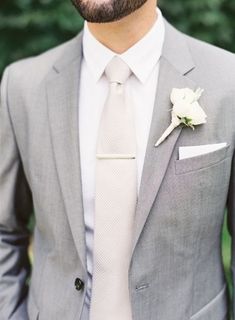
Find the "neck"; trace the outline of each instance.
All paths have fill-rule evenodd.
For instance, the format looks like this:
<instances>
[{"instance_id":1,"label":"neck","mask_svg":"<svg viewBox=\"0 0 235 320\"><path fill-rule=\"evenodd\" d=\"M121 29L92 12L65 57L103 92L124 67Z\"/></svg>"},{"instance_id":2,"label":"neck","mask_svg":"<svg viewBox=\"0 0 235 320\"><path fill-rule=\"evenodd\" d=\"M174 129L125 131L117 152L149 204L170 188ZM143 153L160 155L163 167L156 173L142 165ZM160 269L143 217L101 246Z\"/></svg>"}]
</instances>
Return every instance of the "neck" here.
<instances>
[{"instance_id":1,"label":"neck","mask_svg":"<svg viewBox=\"0 0 235 320\"><path fill-rule=\"evenodd\" d=\"M121 20L109 23L92 23L88 22L88 27L90 31L97 40L117 54L121 54L127 50L142 38L151 28L155 22L157 18L156 5L156 0L148 0L142 7L135 11L131 14L121 19Z\"/></svg>"}]
</instances>

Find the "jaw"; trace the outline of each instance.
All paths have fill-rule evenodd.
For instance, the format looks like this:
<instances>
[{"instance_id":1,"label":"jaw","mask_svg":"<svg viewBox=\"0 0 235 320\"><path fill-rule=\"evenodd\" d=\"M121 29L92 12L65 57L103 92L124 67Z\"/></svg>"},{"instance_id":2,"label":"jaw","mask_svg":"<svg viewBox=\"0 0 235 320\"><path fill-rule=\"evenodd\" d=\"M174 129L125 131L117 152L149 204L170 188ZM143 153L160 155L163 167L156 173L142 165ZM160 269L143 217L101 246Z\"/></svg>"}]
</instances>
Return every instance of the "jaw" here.
<instances>
[{"instance_id":1,"label":"jaw","mask_svg":"<svg viewBox=\"0 0 235 320\"><path fill-rule=\"evenodd\" d=\"M112 0L81 0L82 3L90 6L93 7L93 6L98 7L101 5L110 3L111 5Z\"/></svg>"}]
</instances>

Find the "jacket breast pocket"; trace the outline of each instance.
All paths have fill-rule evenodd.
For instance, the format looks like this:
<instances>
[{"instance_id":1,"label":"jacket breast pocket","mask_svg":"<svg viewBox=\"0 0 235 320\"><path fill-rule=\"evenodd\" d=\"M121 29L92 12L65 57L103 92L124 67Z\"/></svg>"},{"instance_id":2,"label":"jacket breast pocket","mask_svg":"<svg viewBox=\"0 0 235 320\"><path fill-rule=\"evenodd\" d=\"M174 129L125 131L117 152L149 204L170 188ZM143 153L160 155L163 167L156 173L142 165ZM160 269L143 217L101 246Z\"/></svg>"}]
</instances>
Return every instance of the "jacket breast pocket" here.
<instances>
[{"instance_id":1,"label":"jacket breast pocket","mask_svg":"<svg viewBox=\"0 0 235 320\"><path fill-rule=\"evenodd\" d=\"M214 298L201 309L193 315L191 316L189 320L206 320L210 319L217 320L227 320L228 318L228 297L227 286L225 283L223 287L217 294Z\"/></svg>"},{"instance_id":2,"label":"jacket breast pocket","mask_svg":"<svg viewBox=\"0 0 235 320\"><path fill-rule=\"evenodd\" d=\"M215 151L200 155L189 158L178 160L174 160L175 170L175 174L178 175L192 172L198 170L208 168L214 165L218 164L228 157L229 153L230 144L228 144L228 145L222 148Z\"/></svg>"}]
</instances>

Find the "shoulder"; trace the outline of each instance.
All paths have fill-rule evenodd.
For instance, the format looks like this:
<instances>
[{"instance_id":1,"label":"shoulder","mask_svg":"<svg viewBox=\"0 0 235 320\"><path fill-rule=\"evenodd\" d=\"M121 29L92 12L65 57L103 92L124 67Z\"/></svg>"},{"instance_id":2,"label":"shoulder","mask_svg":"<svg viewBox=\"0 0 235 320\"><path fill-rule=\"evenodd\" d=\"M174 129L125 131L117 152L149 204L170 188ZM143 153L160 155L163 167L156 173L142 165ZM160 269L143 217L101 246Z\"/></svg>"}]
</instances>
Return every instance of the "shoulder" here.
<instances>
[{"instance_id":1,"label":"shoulder","mask_svg":"<svg viewBox=\"0 0 235 320\"><path fill-rule=\"evenodd\" d=\"M235 80L235 54L213 45L192 37L178 30L165 20L165 41L163 55L171 62L177 61L180 67L189 65L193 71L189 73L196 78L193 80L210 81L212 80L218 83L228 80L229 76Z\"/></svg>"},{"instance_id":2,"label":"shoulder","mask_svg":"<svg viewBox=\"0 0 235 320\"><path fill-rule=\"evenodd\" d=\"M184 35L187 42L193 58L197 67L205 67L204 71L211 69L218 72L222 72L226 71L235 75L235 54L233 53L213 45L186 35Z\"/></svg>"},{"instance_id":3,"label":"shoulder","mask_svg":"<svg viewBox=\"0 0 235 320\"><path fill-rule=\"evenodd\" d=\"M11 64L6 68L8 72L9 76L9 81L17 82L26 85L38 84L46 77L48 73L53 67L55 63L63 57L72 59L74 57L79 54L79 40L81 36L81 32L78 35L68 41L65 42L38 55L22 59Z\"/></svg>"},{"instance_id":4,"label":"shoulder","mask_svg":"<svg viewBox=\"0 0 235 320\"><path fill-rule=\"evenodd\" d=\"M167 47L168 55L172 61L177 57L181 65L187 64L187 61L190 61L191 70L187 76L201 87L208 89L211 92L220 92L224 95L229 95L234 97L235 93L234 87L235 79L235 54L211 44L192 37L176 29L166 21ZM168 45L170 41L172 45Z\"/></svg>"},{"instance_id":5,"label":"shoulder","mask_svg":"<svg viewBox=\"0 0 235 320\"><path fill-rule=\"evenodd\" d=\"M235 81L235 54L215 46L193 38L185 35L185 38L188 44L195 67L189 75L190 78L201 87L205 89L210 96L218 97L216 99L220 101L226 101L229 106L235 108L235 91L234 87Z\"/></svg>"}]
</instances>

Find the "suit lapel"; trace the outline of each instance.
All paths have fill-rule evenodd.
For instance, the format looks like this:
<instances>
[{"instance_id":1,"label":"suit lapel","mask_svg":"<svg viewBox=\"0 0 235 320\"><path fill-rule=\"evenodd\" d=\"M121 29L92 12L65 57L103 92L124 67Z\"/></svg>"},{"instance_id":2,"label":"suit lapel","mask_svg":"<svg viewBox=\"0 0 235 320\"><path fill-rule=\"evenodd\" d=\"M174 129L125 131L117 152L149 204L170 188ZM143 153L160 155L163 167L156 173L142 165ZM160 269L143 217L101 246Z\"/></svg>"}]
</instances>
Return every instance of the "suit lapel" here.
<instances>
[{"instance_id":1,"label":"suit lapel","mask_svg":"<svg viewBox=\"0 0 235 320\"><path fill-rule=\"evenodd\" d=\"M82 197L81 175L79 141L78 114L79 83L82 54L82 33L80 33L71 43L63 54L63 57L57 61L51 74L48 75L47 85L48 105L48 113L51 131L51 135L58 175L71 230L78 253L84 268L86 271L86 254L84 217ZM179 88L188 87L195 89L195 84L185 75L195 68L186 43L185 37L176 30L165 21L166 32L163 53L160 62L159 79L146 153L136 211L132 252L133 253L147 218L165 175L173 150L182 129L181 127L176 128L172 133L159 147L155 148L154 145L163 132L170 123L171 118L169 109L172 107L170 103L170 94L173 87Z\"/></svg>"},{"instance_id":2,"label":"suit lapel","mask_svg":"<svg viewBox=\"0 0 235 320\"><path fill-rule=\"evenodd\" d=\"M182 130L181 126L177 127L164 142L157 147L154 147L155 143L169 125L171 121L171 114L169 110L172 108L170 100L170 95L173 88L180 88L189 87L195 90L195 84L185 75L192 70L194 66L184 37L176 30L165 21L166 31L164 47L162 56L160 60L160 66L157 91L148 141L142 175L135 217L132 255L138 241L154 201L157 196L166 172L173 150Z\"/></svg>"},{"instance_id":3,"label":"suit lapel","mask_svg":"<svg viewBox=\"0 0 235 320\"><path fill-rule=\"evenodd\" d=\"M48 109L48 113L56 165L62 193L66 209L71 230L79 256L85 270L86 270L85 243L85 233L83 209L82 194L79 143L78 134L79 130L78 125L78 107L79 83L82 54L82 36L80 33L71 43L67 51L63 52L63 58L55 64L53 72L49 76L47 83Z\"/></svg>"}]
</instances>

